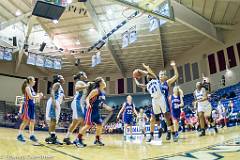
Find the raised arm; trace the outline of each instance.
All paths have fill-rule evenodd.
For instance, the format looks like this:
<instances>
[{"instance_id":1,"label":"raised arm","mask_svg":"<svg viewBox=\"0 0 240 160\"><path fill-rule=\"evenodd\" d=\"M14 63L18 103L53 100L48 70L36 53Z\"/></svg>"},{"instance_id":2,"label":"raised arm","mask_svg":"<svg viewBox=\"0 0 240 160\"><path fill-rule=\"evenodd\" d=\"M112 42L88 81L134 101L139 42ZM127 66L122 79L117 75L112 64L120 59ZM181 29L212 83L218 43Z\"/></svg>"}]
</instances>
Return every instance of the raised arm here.
<instances>
[{"instance_id":1,"label":"raised arm","mask_svg":"<svg viewBox=\"0 0 240 160\"><path fill-rule=\"evenodd\" d=\"M142 64L145 69L147 70L148 74L157 79L157 76L156 75L151 68L143 63L144 64Z\"/></svg>"},{"instance_id":2,"label":"raised arm","mask_svg":"<svg viewBox=\"0 0 240 160\"><path fill-rule=\"evenodd\" d=\"M75 90L78 91L80 91L84 89L88 88L89 84L90 83L87 84L81 81L78 81L75 86Z\"/></svg>"},{"instance_id":3,"label":"raised arm","mask_svg":"<svg viewBox=\"0 0 240 160\"><path fill-rule=\"evenodd\" d=\"M174 71L174 76L168 79L167 81L168 85L170 85L175 82L178 78L179 76L178 71L176 65L177 64L173 61L172 60L171 65Z\"/></svg>"}]
</instances>

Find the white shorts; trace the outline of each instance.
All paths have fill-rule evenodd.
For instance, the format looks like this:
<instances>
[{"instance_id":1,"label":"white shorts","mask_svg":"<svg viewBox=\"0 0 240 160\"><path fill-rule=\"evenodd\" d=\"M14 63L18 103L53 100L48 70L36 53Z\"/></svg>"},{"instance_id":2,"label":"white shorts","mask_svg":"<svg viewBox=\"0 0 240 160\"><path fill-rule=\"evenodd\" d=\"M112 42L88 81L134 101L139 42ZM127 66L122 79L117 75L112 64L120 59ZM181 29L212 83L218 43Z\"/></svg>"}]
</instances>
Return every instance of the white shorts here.
<instances>
[{"instance_id":1,"label":"white shorts","mask_svg":"<svg viewBox=\"0 0 240 160\"><path fill-rule=\"evenodd\" d=\"M51 98L47 101L46 112L46 120L49 121L53 119L55 119L57 123L59 121L61 108L60 106L60 102L58 101L56 101L56 106L55 108L52 104L52 100Z\"/></svg>"},{"instance_id":2,"label":"white shorts","mask_svg":"<svg viewBox=\"0 0 240 160\"><path fill-rule=\"evenodd\" d=\"M140 123L139 121L139 129L142 130L145 128L145 122L141 121Z\"/></svg>"},{"instance_id":3,"label":"white shorts","mask_svg":"<svg viewBox=\"0 0 240 160\"><path fill-rule=\"evenodd\" d=\"M73 110L72 115L72 119L80 119L80 118L84 119L84 108L81 107L81 104L79 100L78 102L75 100L73 100L71 104L72 112Z\"/></svg>"},{"instance_id":4,"label":"white shorts","mask_svg":"<svg viewBox=\"0 0 240 160\"><path fill-rule=\"evenodd\" d=\"M153 112L155 114L166 113L167 109L165 98L163 96L161 97L152 98L152 102Z\"/></svg>"},{"instance_id":5,"label":"white shorts","mask_svg":"<svg viewBox=\"0 0 240 160\"><path fill-rule=\"evenodd\" d=\"M203 101L205 102L198 102L198 106L197 104L198 108L197 111L200 112L204 112L204 116L211 116L212 108L211 104L207 101Z\"/></svg>"}]
</instances>

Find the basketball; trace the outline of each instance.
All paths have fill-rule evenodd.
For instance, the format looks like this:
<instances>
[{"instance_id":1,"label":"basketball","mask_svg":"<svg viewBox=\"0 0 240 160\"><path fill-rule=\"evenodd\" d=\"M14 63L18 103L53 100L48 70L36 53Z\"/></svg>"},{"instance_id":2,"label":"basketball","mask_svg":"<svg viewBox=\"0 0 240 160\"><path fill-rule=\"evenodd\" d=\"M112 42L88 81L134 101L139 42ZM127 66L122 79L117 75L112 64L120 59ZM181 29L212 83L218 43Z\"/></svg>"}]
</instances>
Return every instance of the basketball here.
<instances>
[{"instance_id":1,"label":"basketball","mask_svg":"<svg viewBox=\"0 0 240 160\"><path fill-rule=\"evenodd\" d=\"M138 69L135 69L133 72L133 78L137 78L137 79L141 78L142 74L140 73Z\"/></svg>"}]
</instances>

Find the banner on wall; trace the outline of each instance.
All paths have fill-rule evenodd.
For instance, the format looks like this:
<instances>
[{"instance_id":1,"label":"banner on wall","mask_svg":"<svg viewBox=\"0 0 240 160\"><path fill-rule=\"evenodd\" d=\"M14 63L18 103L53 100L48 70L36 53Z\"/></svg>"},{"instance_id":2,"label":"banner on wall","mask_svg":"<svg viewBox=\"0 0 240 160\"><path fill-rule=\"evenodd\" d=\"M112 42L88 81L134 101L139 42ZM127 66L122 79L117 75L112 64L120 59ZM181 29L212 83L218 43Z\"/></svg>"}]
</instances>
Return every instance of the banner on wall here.
<instances>
[{"instance_id":1,"label":"banner on wall","mask_svg":"<svg viewBox=\"0 0 240 160\"><path fill-rule=\"evenodd\" d=\"M97 65L97 61L96 57L97 59L96 55L93 55L92 58L92 67L95 67Z\"/></svg>"},{"instance_id":2,"label":"banner on wall","mask_svg":"<svg viewBox=\"0 0 240 160\"><path fill-rule=\"evenodd\" d=\"M142 133L139 126L132 126L132 134L134 135L138 134L142 134ZM145 125L146 130L146 134L150 134L150 125ZM156 125L155 124L154 133L158 133L158 126ZM127 135L130 134L130 128L127 128L126 133Z\"/></svg>"},{"instance_id":3,"label":"banner on wall","mask_svg":"<svg viewBox=\"0 0 240 160\"><path fill-rule=\"evenodd\" d=\"M137 36L136 25L132 27L129 29L129 44L130 44L134 43L137 39Z\"/></svg>"},{"instance_id":4,"label":"banner on wall","mask_svg":"<svg viewBox=\"0 0 240 160\"><path fill-rule=\"evenodd\" d=\"M61 69L61 60L59 59L55 59L54 62L53 68L56 69Z\"/></svg>"},{"instance_id":5,"label":"banner on wall","mask_svg":"<svg viewBox=\"0 0 240 160\"><path fill-rule=\"evenodd\" d=\"M148 17L149 19L149 32L151 32L158 28L159 28L159 20L158 19L154 17L149 15Z\"/></svg>"},{"instance_id":6,"label":"banner on wall","mask_svg":"<svg viewBox=\"0 0 240 160\"><path fill-rule=\"evenodd\" d=\"M53 60L51 58L47 57L45 60L44 67L49 68L53 68Z\"/></svg>"},{"instance_id":7,"label":"banner on wall","mask_svg":"<svg viewBox=\"0 0 240 160\"><path fill-rule=\"evenodd\" d=\"M101 52L100 51L96 53L96 65L101 63Z\"/></svg>"},{"instance_id":8,"label":"banner on wall","mask_svg":"<svg viewBox=\"0 0 240 160\"><path fill-rule=\"evenodd\" d=\"M3 60L4 52L4 48L0 47L0 60Z\"/></svg>"},{"instance_id":9,"label":"banner on wall","mask_svg":"<svg viewBox=\"0 0 240 160\"><path fill-rule=\"evenodd\" d=\"M34 65L36 65L36 54L28 53L27 64Z\"/></svg>"},{"instance_id":10,"label":"banner on wall","mask_svg":"<svg viewBox=\"0 0 240 160\"><path fill-rule=\"evenodd\" d=\"M36 66L40 67L44 67L44 64L45 60L44 56L40 55L37 55L36 58Z\"/></svg>"},{"instance_id":11,"label":"banner on wall","mask_svg":"<svg viewBox=\"0 0 240 160\"><path fill-rule=\"evenodd\" d=\"M4 52L3 59L7 61L12 61L12 49L8 48L5 48Z\"/></svg>"},{"instance_id":12,"label":"banner on wall","mask_svg":"<svg viewBox=\"0 0 240 160\"><path fill-rule=\"evenodd\" d=\"M125 31L122 35L122 48L126 48L128 46L129 42L129 35L128 31Z\"/></svg>"}]
</instances>

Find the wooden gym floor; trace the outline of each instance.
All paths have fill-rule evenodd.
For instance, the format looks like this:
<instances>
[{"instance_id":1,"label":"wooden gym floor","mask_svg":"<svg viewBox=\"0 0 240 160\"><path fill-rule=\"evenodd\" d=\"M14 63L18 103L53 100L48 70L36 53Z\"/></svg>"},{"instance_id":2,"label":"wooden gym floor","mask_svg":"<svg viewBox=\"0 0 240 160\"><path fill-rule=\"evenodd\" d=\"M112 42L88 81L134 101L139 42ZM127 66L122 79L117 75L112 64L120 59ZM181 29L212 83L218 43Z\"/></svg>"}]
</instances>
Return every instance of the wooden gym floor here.
<instances>
[{"instance_id":1,"label":"wooden gym floor","mask_svg":"<svg viewBox=\"0 0 240 160\"><path fill-rule=\"evenodd\" d=\"M0 159L8 160L27 159L68 160L124 160L155 159L175 159L179 160L184 159L202 159L206 160L213 159L229 159L235 160L240 159L240 144L235 143L240 141L240 127L227 128L221 129L217 135L209 132L207 136L199 138L195 132L181 133L180 136L179 142L176 143L172 142L166 142L164 133L163 138L163 142L161 146L160 143L145 144L145 140L141 141L141 137L137 137L135 141L131 142L124 142L122 136L123 135L103 135L102 139L105 144L104 147L93 146L94 135L86 136L85 141L89 146L85 148L77 148L73 145L69 146L63 145L64 146L47 145L43 142L45 137L48 135L47 132L36 132L37 138L45 145L41 146L34 146L29 140L25 143L18 142L16 139L17 133L17 129L0 128ZM61 133L57 135L61 141L63 138L64 134ZM25 138L28 137L28 133L24 132ZM71 139L75 139L73 135Z\"/></svg>"}]
</instances>

